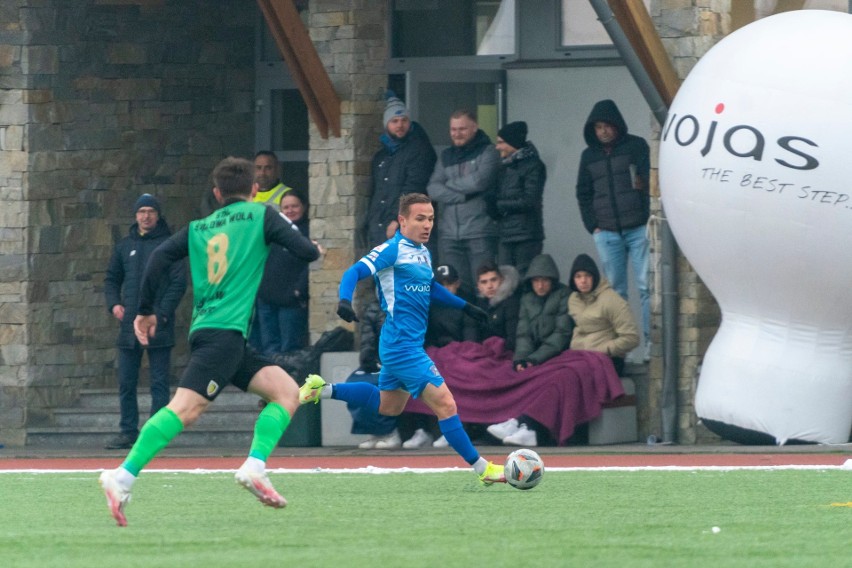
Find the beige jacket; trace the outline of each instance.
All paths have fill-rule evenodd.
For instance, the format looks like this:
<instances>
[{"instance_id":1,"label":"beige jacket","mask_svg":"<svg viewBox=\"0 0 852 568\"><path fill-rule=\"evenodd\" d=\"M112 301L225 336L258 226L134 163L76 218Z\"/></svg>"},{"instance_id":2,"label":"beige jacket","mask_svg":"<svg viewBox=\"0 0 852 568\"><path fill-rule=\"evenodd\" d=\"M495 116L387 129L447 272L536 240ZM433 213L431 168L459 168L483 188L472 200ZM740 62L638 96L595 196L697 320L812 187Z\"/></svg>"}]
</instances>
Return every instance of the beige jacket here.
<instances>
[{"instance_id":1,"label":"beige jacket","mask_svg":"<svg viewBox=\"0 0 852 568\"><path fill-rule=\"evenodd\" d=\"M569 347L574 350L586 350L606 353L609 357L623 357L640 344L639 333L628 303L612 289L607 281L603 278L593 291L584 294L574 291L568 299L568 310L575 323L572 340Z\"/></svg>"}]
</instances>

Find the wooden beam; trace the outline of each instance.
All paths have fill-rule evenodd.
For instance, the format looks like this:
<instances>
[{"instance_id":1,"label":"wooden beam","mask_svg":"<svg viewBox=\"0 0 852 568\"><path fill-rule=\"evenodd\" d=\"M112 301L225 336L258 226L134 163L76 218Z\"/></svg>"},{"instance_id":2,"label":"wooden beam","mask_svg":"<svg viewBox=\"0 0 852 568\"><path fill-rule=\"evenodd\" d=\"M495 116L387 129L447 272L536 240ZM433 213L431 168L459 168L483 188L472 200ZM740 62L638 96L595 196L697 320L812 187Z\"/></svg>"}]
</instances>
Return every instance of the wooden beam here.
<instances>
[{"instance_id":1,"label":"wooden beam","mask_svg":"<svg viewBox=\"0 0 852 568\"><path fill-rule=\"evenodd\" d=\"M329 127L336 138L341 136L341 121L340 100L337 94L292 0L257 0L272 35L306 104L310 115L323 138L328 138Z\"/></svg>"},{"instance_id":2,"label":"wooden beam","mask_svg":"<svg viewBox=\"0 0 852 568\"><path fill-rule=\"evenodd\" d=\"M666 51L642 0L608 0L608 4L626 37L630 42L634 50L666 106L670 106L681 83Z\"/></svg>"}]
</instances>

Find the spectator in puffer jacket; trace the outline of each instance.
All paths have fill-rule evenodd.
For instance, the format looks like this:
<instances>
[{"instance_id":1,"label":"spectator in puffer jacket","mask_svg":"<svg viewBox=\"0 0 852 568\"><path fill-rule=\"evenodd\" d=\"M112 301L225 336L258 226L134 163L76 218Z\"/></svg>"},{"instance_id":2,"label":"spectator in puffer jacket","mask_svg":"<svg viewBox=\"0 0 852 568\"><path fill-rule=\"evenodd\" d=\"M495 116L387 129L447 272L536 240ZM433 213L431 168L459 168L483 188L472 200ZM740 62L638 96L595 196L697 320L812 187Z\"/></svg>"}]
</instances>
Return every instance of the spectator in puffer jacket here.
<instances>
[{"instance_id":1,"label":"spectator in puffer jacket","mask_svg":"<svg viewBox=\"0 0 852 568\"><path fill-rule=\"evenodd\" d=\"M614 290L626 300L628 295L627 259L632 265L635 283L640 295L642 318L642 330L646 346L646 361L650 326L650 296L648 279L649 261L649 245L646 232L650 206L649 185L650 158L648 144L643 138L628 133L628 127L617 106L612 100L602 100L595 104L584 126L584 137L588 145L581 155L577 185L577 198L585 228L592 234L604 271Z\"/></svg>"},{"instance_id":2,"label":"spectator in puffer jacket","mask_svg":"<svg viewBox=\"0 0 852 568\"><path fill-rule=\"evenodd\" d=\"M528 127L524 121L508 123L499 131L495 146L502 159L494 205L498 226L499 239L497 260L499 265L514 265L523 278L531 260L542 252L544 239L543 218L543 192L546 179L546 167L539 157L537 149L527 138Z\"/></svg>"},{"instance_id":3,"label":"spectator in puffer jacket","mask_svg":"<svg viewBox=\"0 0 852 568\"><path fill-rule=\"evenodd\" d=\"M400 197L411 192L426 193L426 189L437 158L431 143L424 129L416 122L411 121L409 111L403 102L389 90L384 116L384 131L379 139L381 146L373 157L371 166L372 192L362 228L366 247L371 249L383 243L394 235L398 227L397 217Z\"/></svg>"},{"instance_id":4,"label":"spectator in puffer jacket","mask_svg":"<svg viewBox=\"0 0 852 568\"><path fill-rule=\"evenodd\" d=\"M597 266L592 258L585 254L580 254L572 264L570 286L573 291L568 300L568 311L575 324L570 349L594 351L605 353L612 359L617 373L622 374L625 356L639 344L638 330L629 306L625 300L610 287L606 279L601 277Z\"/></svg>"}]
</instances>

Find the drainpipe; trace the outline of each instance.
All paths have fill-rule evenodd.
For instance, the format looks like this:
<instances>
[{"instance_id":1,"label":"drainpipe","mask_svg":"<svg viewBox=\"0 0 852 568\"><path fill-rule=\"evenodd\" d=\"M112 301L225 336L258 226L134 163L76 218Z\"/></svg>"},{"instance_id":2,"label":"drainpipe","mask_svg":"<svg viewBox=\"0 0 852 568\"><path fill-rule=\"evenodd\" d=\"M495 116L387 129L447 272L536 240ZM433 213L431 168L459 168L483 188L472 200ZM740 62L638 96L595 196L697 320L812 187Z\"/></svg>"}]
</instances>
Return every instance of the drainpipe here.
<instances>
[{"instance_id":1,"label":"drainpipe","mask_svg":"<svg viewBox=\"0 0 852 568\"><path fill-rule=\"evenodd\" d=\"M661 242L662 299L663 335L663 376L661 409L662 443L675 443L677 431L677 376L679 366L677 344L678 321L677 282L677 250L676 243L667 221L664 217L660 222L659 231ZM620 55L661 127L665 124L668 109L615 17L606 0L590 0L591 4L608 33Z\"/></svg>"}]
</instances>

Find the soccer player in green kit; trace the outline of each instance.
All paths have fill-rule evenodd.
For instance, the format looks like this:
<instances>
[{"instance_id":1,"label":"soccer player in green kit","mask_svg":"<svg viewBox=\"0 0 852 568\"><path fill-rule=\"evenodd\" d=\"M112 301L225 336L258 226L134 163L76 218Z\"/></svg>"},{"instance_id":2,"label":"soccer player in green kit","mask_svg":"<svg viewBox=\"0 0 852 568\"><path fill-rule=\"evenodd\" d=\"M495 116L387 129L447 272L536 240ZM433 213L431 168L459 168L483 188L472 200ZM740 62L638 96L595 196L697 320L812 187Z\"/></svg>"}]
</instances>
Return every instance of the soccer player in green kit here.
<instances>
[{"instance_id":1,"label":"soccer player in green kit","mask_svg":"<svg viewBox=\"0 0 852 568\"><path fill-rule=\"evenodd\" d=\"M173 399L145 423L135 444L120 467L102 472L100 480L110 511L119 526L126 526L125 507L129 501L131 488L141 470L186 427L196 420L227 384L261 396L268 403L258 417L249 456L236 473L235 479L267 506L283 508L287 502L272 486L266 473L266 462L299 406L298 385L285 371L247 345L246 340L256 296L270 244L282 245L297 257L311 262L320 256L321 248L307 239L286 219L274 210L262 204L250 202L258 186L253 182L254 164L244 159L230 157L221 161L213 171L214 195L221 207L209 216L193 222L166 241L152 253L143 278L138 315L134 323L136 336L143 345L156 333L157 318L152 309L159 274L164 273L172 263L189 256L194 295L193 315L190 330L190 359Z\"/></svg>"}]
</instances>

